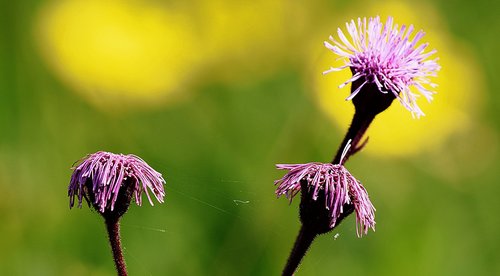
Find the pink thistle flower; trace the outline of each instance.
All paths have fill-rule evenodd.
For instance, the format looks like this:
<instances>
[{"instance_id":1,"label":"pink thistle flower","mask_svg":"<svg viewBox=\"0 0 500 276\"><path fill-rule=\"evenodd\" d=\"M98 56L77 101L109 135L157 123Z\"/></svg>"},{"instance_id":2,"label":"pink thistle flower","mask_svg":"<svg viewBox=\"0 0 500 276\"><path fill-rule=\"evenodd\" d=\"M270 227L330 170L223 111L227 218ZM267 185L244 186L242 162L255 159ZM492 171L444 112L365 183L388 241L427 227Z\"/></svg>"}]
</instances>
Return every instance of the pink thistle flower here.
<instances>
[{"instance_id":1,"label":"pink thistle flower","mask_svg":"<svg viewBox=\"0 0 500 276\"><path fill-rule=\"evenodd\" d=\"M363 234L367 234L369 228L375 229L375 209L370 201L367 193L365 189L347 170L344 166L327 163L322 163L315 162L304 164L280 164L276 165L278 169L290 171L280 179L275 181L275 185L279 185L276 191L278 197L285 195L291 202L294 196L301 191L301 182L305 181L307 191L302 191L302 193L307 192L315 202L318 197L324 195L325 207L329 212L330 220L330 227L333 228L343 213L346 207L353 205L356 212L357 234L360 238Z\"/></svg>"},{"instance_id":2,"label":"pink thistle flower","mask_svg":"<svg viewBox=\"0 0 500 276\"><path fill-rule=\"evenodd\" d=\"M160 173L151 168L146 162L137 156L131 154L125 155L100 151L89 155L82 159L80 164L74 169L68 189L68 195L70 198L70 208L74 207L74 198L78 197L78 207L81 207L82 200L84 196L87 201L91 199L94 206L102 215L109 210L113 212L116 202L120 199L119 194L127 194L128 202L124 203L127 209L132 194L135 198L136 205L142 205L142 193L145 192L151 205L154 205L148 190L152 191L157 200L162 204L165 195L164 188L165 181Z\"/></svg>"},{"instance_id":3,"label":"pink thistle flower","mask_svg":"<svg viewBox=\"0 0 500 276\"><path fill-rule=\"evenodd\" d=\"M389 92L399 99L402 105L418 117L425 115L417 104L416 99L422 94L429 102L433 99L434 92L424 87L436 88L438 86L430 81L428 77L435 77L440 67L437 62L438 58L428 60L429 57L436 53L436 50L425 52L428 42L417 46L417 44L424 35L422 29L410 38L414 30L413 24L408 27L402 25L400 29L397 24L393 26L393 18L389 16L385 24L381 23L379 16L372 18L362 18L358 18L357 23L353 20L346 24L349 39L339 27L337 32L340 42L329 36L333 44L326 41L324 43L326 47L336 54L345 59L345 65L338 68L331 68L322 73L327 74L334 71L338 71L349 67L354 75L338 87L341 88L350 83L356 82L357 87L353 87L352 92L346 100L350 100L363 90L364 85L374 84L380 92L385 94ZM410 90L410 86L415 86L420 94L415 94Z\"/></svg>"}]
</instances>

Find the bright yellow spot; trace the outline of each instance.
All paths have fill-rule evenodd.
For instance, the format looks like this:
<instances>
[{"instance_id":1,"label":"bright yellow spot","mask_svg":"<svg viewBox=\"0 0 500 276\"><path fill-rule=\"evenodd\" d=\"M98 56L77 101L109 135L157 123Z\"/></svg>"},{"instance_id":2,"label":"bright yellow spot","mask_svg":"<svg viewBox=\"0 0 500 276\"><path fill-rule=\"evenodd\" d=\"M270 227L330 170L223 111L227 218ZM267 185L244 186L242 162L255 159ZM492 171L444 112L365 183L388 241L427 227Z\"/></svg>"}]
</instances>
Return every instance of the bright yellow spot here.
<instances>
[{"instance_id":1,"label":"bright yellow spot","mask_svg":"<svg viewBox=\"0 0 500 276\"><path fill-rule=\"evenodd\" d=\"M161 102L181 87L193 70L196 59L193 54L195 47L195 40L191 25L185 16L180 15L156 4L135 1L65 0L47 6L41 13L39 24L39 36L45 55L58 74L92 102L102 107L119 107L123 104L149 104Z\"/></svg>"},{"instance_id":2,"label":"bright yellow spot","mask_svg":"<svg viewBox=\"0 0 500 276\"><path fill-rule=\"evenodd\" d=\"M335 36L337 26L344 28L345 21L359 17L380 15L384 21L390 15L395 16L395 23L408 25L413 23L417 29L422 29L427 33L422 40L430 43L428 50L438 49L439 64L443 67L436 78L430 78L439 85L434 100L429 104L422 96L417 103L426 115L420 119L413 119L410 113L396 99L391 107L378 116L370 127L367 133L371 140L364 151L380 156L402 156L412 154L441 145L454 133L466 131L473 122L473 113L481 99L483 92L482 81L479 69L468 51L458 42L450 39L443 30L434 22L437 20L431 10L417 6L412 6L402 3L377 3L377 7L368 7L366 13L358 13L349 18L345 17L343 22L331 25L330 34ZM315 69L314 81L317 94L317 102L330 118L343 129L347 129L354 111L352 103L344 101L350 92L350 86L339 89L339 85L351 77L351 72L346 69L341 72L333 72L324 76L320 73L331 66L335 67L343 63L337 60L338 56L324 48L322 57L319 62L315 58ZM427 16L421 18L422 13ZM363 9L355 9L358 12ZM329 39L325 35L324 40Z\"/></svg>"},{"instance_id":3,"label":"bright yellow spot","mask_svg":"<svg viewBox=\"0 0 500 276\"><path fill-rule=\"evenodd\" d=\"M210 60L215 67L220 70L221 76L227 76L225 80L230 80L239 75L247 73L260 73L275 70L276 64L284 58L295 46L292 42L298 39L298 34L304 30L306 22L306 14L304 6L300 1L291 0L285 1L281 0L275 1L260 0L246 1L211 0L213 1L200 1L199 6L199 11L194 18L200 25L201 34L206 58Z\"/></svg>"}]
</instances>

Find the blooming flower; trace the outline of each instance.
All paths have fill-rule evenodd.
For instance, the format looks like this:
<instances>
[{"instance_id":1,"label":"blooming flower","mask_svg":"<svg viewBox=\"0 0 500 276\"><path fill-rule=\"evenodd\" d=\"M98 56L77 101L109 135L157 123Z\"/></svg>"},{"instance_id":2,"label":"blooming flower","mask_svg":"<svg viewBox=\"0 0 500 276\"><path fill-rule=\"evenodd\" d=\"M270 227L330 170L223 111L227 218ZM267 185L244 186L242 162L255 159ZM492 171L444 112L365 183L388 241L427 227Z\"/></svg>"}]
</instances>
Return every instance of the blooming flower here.
<instances>
[{"instance_id":1,"label":"blooming flower","mask_svg":"<svg viewBox=\"0 0 500 276\"><path fill-rule=\"evenodd\" d=\"M438 58L427 60L427 58L436 53L436 50L424 52L429 43L420 44L417 48L417 44L424 35L422 30L416 33L414 37L410 38L414 30L413 24L408 27L402 25L400 29L397 24L393 26L393 18L389 17L385 24L381 23L379 16L372 18L362 18L358 18L357 23L353 20L345 25L351 38L346 37L341 29L337 30L341 43L330 36L332 44L326 41L324 43L326 47L339 56L345 58L345 65L338 68L332 67L323 74L341 70L349 67L354 74L351 78L339 86L340 89L349 83L359 80L360 85L351 93L347 100L354 98L366 84L375 84L379 91L384 94L389 92L399 99L402 105L418 117L424 114L415 101L419 95L412 92L409 87L414 86L430 102L435 92L428 90L424 85L434 88L438 86L431 82L428 77L435 77L440 67L437 62Z\"/></svg>"},{"instance_id":2,"label":"blooming flower","mask_svg":"<svg viewBox=\"0 0 500 276\"><path fill-rule=\"evenodd\" d=\"M330 217L330 227L334 227L338 219L344 211L345 205L353 205L356 213L357 229L357 235L360 236L367 233L369 228L374 229L375 224L374 213L375 209L370 201L367 193L363 186L341 165L336 165L329 163L322 163L315 162L304 164L280 164L276 165L278 169L290 171L282 178L275 181L275 185L279 185L276 191L278 197L284 195L292 201L293 197L301 190L301 181L306 181L308 190L311 195L313 200L317 200L322 192L325 198L325 208L329 211Z\"/></svg>"},{"instance_id":3,"label":"blooming flower","mask_svg":"<svg viewBox=\"0 0 500 276\"><path fill-rule=\"evenodd\" d=\"M142 193L145 192L151 205L153 205L148 189L152 191L157 200L162 203L165 195L164 188L165 181L160 173L156 171L140 158L132 154L126 155L100 151L86 156L80 164L74 169L68 189L68 195L70 198L70 208L74 207L74 201L75 195L78 199L78 206L81 207L83 196L88 202L89 194L92 193L94 200L93 204L99 208L99 212L103 213L109 208L112 212L120 192L126 190L125 185L132 185L132 191L137 205L142 205Z\"/></svg>"}]
</instances>

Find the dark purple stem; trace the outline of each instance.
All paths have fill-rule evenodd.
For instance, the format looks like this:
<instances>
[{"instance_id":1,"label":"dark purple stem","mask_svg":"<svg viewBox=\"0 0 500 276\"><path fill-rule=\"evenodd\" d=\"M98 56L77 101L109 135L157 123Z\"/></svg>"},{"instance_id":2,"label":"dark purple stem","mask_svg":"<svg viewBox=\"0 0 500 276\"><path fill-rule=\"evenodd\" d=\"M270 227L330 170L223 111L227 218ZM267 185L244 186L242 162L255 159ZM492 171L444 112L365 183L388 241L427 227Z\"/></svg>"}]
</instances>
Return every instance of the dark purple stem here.
<instances>
[{"instance_id":1,"label":"dark purple stem","mask_svg":"<svg viewBox=\"0 0 500 276\"><path fill-rule=\"evenodd\" d=\"M363 113L356 111L354 115L350 126L333 160L332 159L332 164L339 164L343 165L347 161L350 156L358 151L363 147L365 143L359 144L361 139L371 123L376 116L369 113ZM349 141L350 140L351 146L346 155L342 159L342 154Z\"/></svg>"},{"instance_id":2,"label":"dark purple stem","mask_svg":"<svg viewBox=\"0 0 500 276\"><path fill-rule=\"evenodd\" d=\"M331 231L337 227L340 223L354 211L354 205L348 205L345 210L343 214L338 218L336 225L327 229L314 223L310 221L306 222L303 222L299 233L294 244L294 245L282 274L283 276L294 275L297 269L312 243L317 236Z\"/></svg>"},{"instance_id":3,"label":"dark purple stem","mask_svg":"<svg viewBox=\"0 0 500 276\"><path fill-rule=\"evenodd\" d=\"M122 251L120 237L120 227L118 218L111 218L107 217L109 218L105 218L105 222L112 251L116 269L119 276L127 276L126 266L125 263Z\"/></svg>"},{"instance_id":4,"label":"dark purple stem","mask_svg":"<svg viewBox=\"0 0 500 276\"><path fill-rule=\"evenodd\" d=\"M360 112L356 111L354 115L350 126L331 164L339 164L343 165L348 159L352 155L361 149L366 144L366 140L360 144L361 139L376 115L376 113L366 112ZM284 276L291 275L295 272L310 246L316 237L321 233L326 233L316 226L310 227L303 223L287 262L282 274ZM350 140L351 146L343 158L342 157L342 153ZM343 219L352 213L354 209L348 209L344 214ZM328 230L329 231L334 230L334 227ZM335 227L341 222L339 220Z\"/></svg>"},{"instance_id":5,"label":"dark purple stem","mask_svg":"<svg viewBox=\"0 0 500 276\"><path fill-rule=\"evenodd\" d=\"M282 274L284 276L289 276L293 275L296 270L301 262L307 251L317 235L315 231L309 228L302 225L289 258L285 267Z\"/></svg>"}]
</instances>

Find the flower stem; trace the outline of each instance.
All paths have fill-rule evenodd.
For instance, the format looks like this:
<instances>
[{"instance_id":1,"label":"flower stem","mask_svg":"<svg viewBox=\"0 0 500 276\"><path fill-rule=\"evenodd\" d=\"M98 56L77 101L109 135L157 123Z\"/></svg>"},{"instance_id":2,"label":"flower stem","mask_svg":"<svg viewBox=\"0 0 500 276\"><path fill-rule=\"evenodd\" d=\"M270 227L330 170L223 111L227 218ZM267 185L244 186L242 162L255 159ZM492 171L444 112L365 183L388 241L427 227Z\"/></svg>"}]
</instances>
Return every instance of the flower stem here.
<instances>
[{"instance_id":1,"label":"flower stem","mask_svg":"<svg viewBox=\"0 0 500 276\"><path fill-rule=\"evenodd\" d=\"M353 206L345 210L343 214L337 221L335 226L325 228L325 225L322 225L323 220L320 218L318 222L318 215L310 214L317 212L313 207L317 205L304 205L304 194L301 203L301 220L302 224L301 228L282 274L284 276L293 275L310 246L314 240L319 235L331 231L346 217L351 214L354 210ZM357 152L365 145L367 140L360 144L361 139L375 117L378 113L372 110L356 109L351 124L331 164L338 164L342 165L347 161L349 157ZM344 150L350 142L351 146L343 156ZM324 210L324 206L320 206L320 210ZM302 187L302 193L304 193L304 186ZM313 219L305 221L306 218ZM319 200L314 200L314 202L319 202Z\"/></svg>"},{"instance_id":2,"label":"flower stem","mask_svg":"<svg viewBox=\"0 0 500 276\"><path fill-rule=\"evenodd\" d=\"M333 160L332 159L332 164L339 164L343 165L348 159L352 155L358 151L363 147L365 143L358 145L361 139L371 123L375 117L375 114L370 113L366 112L362 112L356 111L354 115L350 126ZM350 148L344 156L341 155L349 142L349 140L351 144Z\"/></svg>"},{"instance_id":3,"label":"flower stem","mask_svg":"<svg viewBox=\"0 0 500 276\"><path fill-rule=\"evenodd\" d=\"M122 251L120 237L120 231L119 218L110 217L106 217L105 222L112 251L116 269L119 276L127 276L126 266L125 263Z\"/></svg>"},{"instance_id":4,"label":"flower stem","mask_svg":"<svg viewBox=\"0 0 500 276\"><path fill-rule=\"evenodd\" d=\"M290 276L294 274L310 246L314 240L317 234L314 230L309 227L302 225L302 226L296 240L293 248L290 255L282 274L284 276Z\"/></svg>"}]
</instances>

